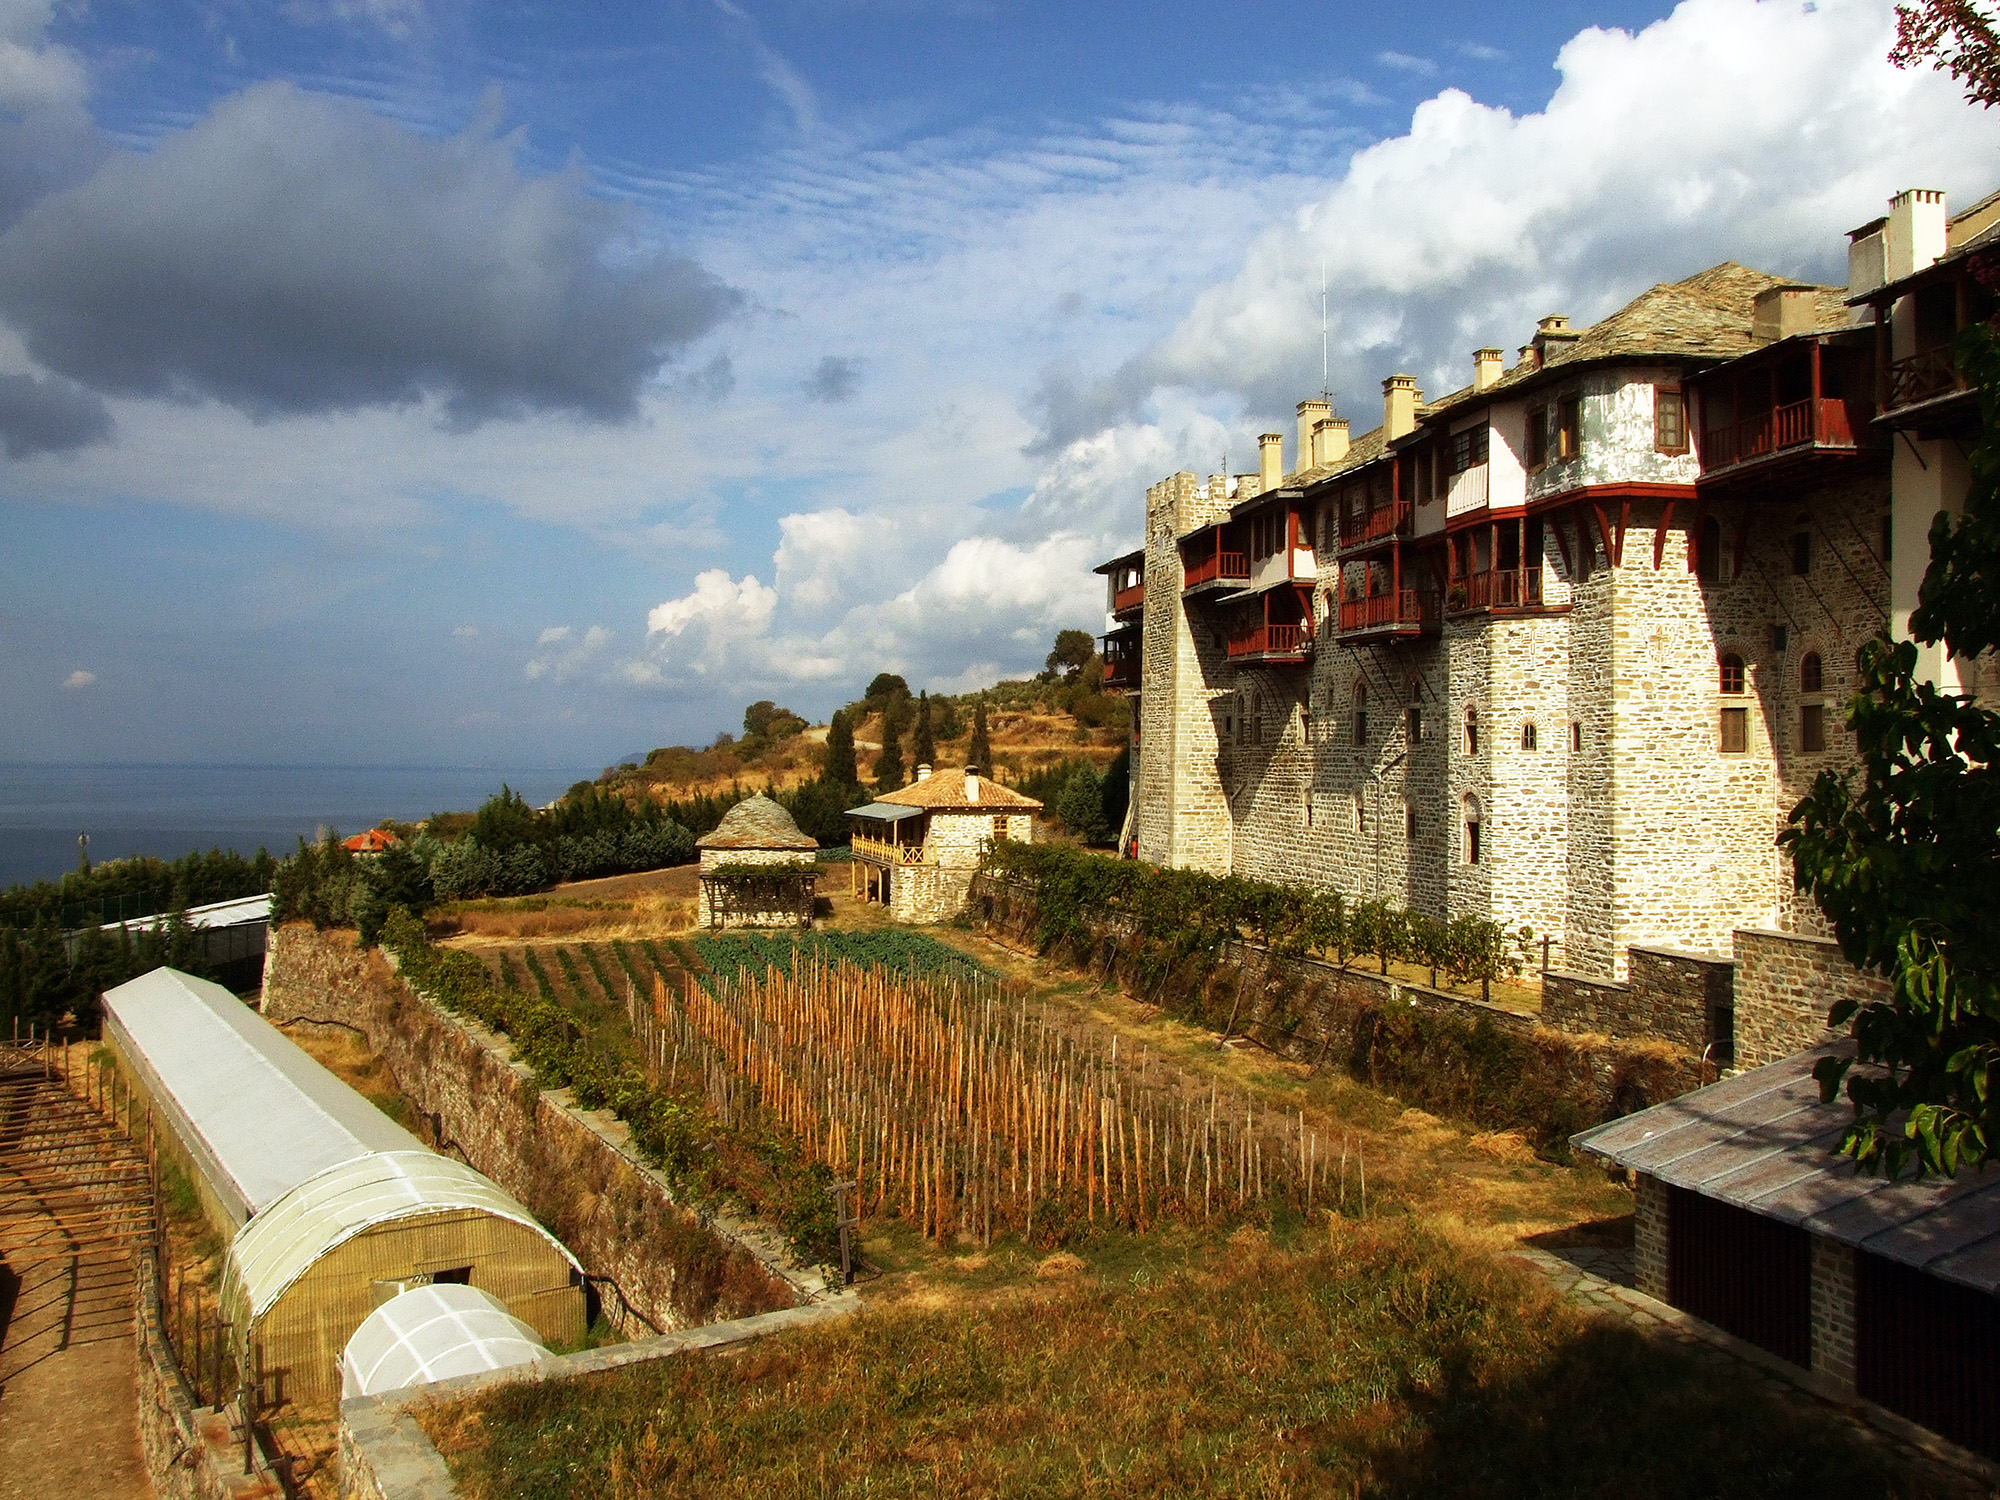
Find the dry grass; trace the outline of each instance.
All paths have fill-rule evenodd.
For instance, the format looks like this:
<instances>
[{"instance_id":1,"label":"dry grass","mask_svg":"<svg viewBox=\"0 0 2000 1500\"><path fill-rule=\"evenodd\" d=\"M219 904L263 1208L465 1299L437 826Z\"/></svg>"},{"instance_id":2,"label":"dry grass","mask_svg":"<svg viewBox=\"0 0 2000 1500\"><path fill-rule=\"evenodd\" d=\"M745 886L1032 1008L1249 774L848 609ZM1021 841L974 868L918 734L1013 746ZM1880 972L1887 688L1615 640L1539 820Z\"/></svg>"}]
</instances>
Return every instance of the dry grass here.
<instances>
[{"instance_id":1,"label":"dry grass","mask_svg":"<svg viewBox=\"0 0 2000 1500\"><path fill-rule=\"evenodd\" d=\"M1012 1299L975 1309L911 1307L772 1339L734 1354L662 1360L607 1376L502 1388L468 1402L420 1408L419 1420L448 1457L466 1500L659 1497L1170 1496L1619 1497L1881 1496L1887 1486L1847 1431L1782 1404L1735 1366L1653 1346L1623 1327L1587 1323L1528 1276L1421 1226L1345 1226L1289 1251L1241 1234L1172 1266L1115 1276L1066 1263Z\"/></svg>"}]
</instances>

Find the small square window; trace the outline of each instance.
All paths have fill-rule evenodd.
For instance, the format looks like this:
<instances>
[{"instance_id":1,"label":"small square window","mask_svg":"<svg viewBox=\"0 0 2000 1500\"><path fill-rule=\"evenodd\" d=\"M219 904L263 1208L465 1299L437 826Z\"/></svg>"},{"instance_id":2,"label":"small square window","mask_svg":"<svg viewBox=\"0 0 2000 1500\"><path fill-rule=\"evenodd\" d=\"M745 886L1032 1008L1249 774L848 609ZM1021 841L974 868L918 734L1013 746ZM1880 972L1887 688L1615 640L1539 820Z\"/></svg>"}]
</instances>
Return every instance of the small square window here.
<instances>
[{"instance_id":1,"label":"small square window","mask_svg":"<svg viewBox=\"0 0 2000 1500\"><path fill-rule=\"evenodd\" d=\"M1801 709L1801 733L1800 748L1803 753L1821 753L1826 749L1824 706L1819 704L1806 704Z\"/></svg>"},{"instance_id":2,"label":"small square window","mask_svg":"<svg viewBox=\"0 0 2000 1500\"><path fill-rule=\"evenodd\" d=\"M1740 754L1748 751L1748 709L1744 707L1725 707L1720 712L1720 748L1723 753Z\"/></svg>"},{"instance_id":3,"label":"small square window","mask_svg":"<svg viewBox=\"0 0 2000 1500\"><path fill-rule=\"evenodd\" d=\"M997 841L1005 841L1009 838L1008 819L1006 815L995 815L992 820L993 838Z\"/></svg>"}]
</instances>

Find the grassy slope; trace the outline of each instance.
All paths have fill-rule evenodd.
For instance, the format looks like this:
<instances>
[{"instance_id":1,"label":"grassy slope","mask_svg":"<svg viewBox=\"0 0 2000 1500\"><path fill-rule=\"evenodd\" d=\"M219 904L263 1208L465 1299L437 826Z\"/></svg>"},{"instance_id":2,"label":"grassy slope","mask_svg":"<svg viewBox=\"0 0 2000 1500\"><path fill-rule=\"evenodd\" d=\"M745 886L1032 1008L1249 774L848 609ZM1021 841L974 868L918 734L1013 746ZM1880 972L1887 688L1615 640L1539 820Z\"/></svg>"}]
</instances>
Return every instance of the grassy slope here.
<instances>
[{"instance_id":1,"label":"grassy slope","mask_svg":"<svg viewBox=\"0 0 2000 1500\"><path fill-rule=\"evenodd\" d=\"M1781 1405L1729 1363L1648 1345L1624 1328L1587 1324L1527 1276L1404 1221L1394 1226L1336 1224L1327 1242L1285 1252L1243 1233L1178 1271L1105 1280L1083 1275L982 1307L897 1310L771 1340L734 1355L680 1358L588 1380L507 1387L469 1403L425 1409L420 1418L448 1456L468 1500L660 1497L1153 1495L1505 1497L1866 1496L1887 1491L1841 1428Z\"/></svg>"}]
</instances>

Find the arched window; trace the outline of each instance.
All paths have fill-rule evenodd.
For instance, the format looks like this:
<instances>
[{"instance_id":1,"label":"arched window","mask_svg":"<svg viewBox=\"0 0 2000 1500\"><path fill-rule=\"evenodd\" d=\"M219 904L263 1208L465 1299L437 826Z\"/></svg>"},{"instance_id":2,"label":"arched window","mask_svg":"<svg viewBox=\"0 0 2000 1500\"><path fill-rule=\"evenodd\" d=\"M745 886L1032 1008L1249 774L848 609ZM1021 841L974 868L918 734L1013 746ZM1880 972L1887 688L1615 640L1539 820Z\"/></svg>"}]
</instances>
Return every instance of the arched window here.
<instances>
[{"instance_id":1,"label":"arched window","mask_svg":"<svg viewBox=\"0 0 2000 1500\"><path fill-rule=\"evenodd\" d=\"M1532 720L1528 720L1523 723L1521 731L1521 748L1525 751L1536 751L1538 737L1536 723Z\"/></svg>"},{"instance_id":2,"label":"arched window","mask_svg":"<svg viewBox=\"0 0 2000 1500\"><path fill-rule=\"evenodd\" d=\"M1365 746L1368 742L1367 707L1367 685L1365 679L1357 678L1353 688L1353 743L1357 746Z\"/></svg>"},{"instance_id":3,"label":"arched window","mask_svg":"<svg viewBox=\"0 0 2000 1500\"><path fill-rule=\"evenodd\" d=\"M1722 529L1718 519L1712 516L1705 519L1699 529L1696 545L1696 571L1698 579L1706 585L1720 582L1720 565L1722 542Z\"/></svg>"},{"instance_id":4,"label":"arched window","mask_svg":"<svg viewBox=\"0 0 2000 1500\"><path fill-rule=\"evenodd\" d=\"M1745 668L1741 657L1731 652L1721 658L1719 666L1719 691L1726 695L1742 695L1745 691Z\"/></svg>"},{"instance_id":5,"label":"arched window","mask_svg":"<svg viewBox=\"0 0 2000 1500\"><path fill-rule=\"evenodd\" d=\"M1473 756L1479 754L1479 730L1476 706L1468 705L1465 711L1464 728L1464 738L1466 755Z\"/></svg>"},{"instance_id":6,"label":"arched window","mask_svg":"<svg viewBox=\"0 0 2000 1500\"><path fill-rule=\"evenodd\" d=\"M1476 795L1468 793L1463 800L1463 859L1466 864L1475 865L1481 863L1481 805Z\"/></svg>"},{"instance_id":7,"label":"arched window","mask_svg":"<svg viewBox=\"0 0 2000 1500\"><path fill-rule=\"evenodd\" d=\"M1418 834L1418 818L1416 810L1413 806L1408 806L1405 811L1406 838L1410 841L1414 842Z\"/></svg>"},{"instance_id":8,"label":"arched window","mask_svg":"<svg viewBox=\"0 0 2000 1500\"><path fill-rule=\"evenodd\" d=\"M1748 751L1748 707L1724 703L1719 712L1719 748L1725 754L1740 754ZM1722 657L1719 666L1719 689L1722 694L1731 696L1742 695L1746 690L1746 676L1742 658L1732 653Z\"/></svg>"},{"instance_id":9,"label":"arched window","mask_svg":"<svg viewBox=\"0 0 2000 1500\"><path fill-rule=\"evenodd\" d=\"M1822 660L1818 652L1808 652L1802 659L1800 667L1800 688L1802 693L1811 695L1822 693L1824 689L1824 678Z\"/></svg>"}]
</instances>

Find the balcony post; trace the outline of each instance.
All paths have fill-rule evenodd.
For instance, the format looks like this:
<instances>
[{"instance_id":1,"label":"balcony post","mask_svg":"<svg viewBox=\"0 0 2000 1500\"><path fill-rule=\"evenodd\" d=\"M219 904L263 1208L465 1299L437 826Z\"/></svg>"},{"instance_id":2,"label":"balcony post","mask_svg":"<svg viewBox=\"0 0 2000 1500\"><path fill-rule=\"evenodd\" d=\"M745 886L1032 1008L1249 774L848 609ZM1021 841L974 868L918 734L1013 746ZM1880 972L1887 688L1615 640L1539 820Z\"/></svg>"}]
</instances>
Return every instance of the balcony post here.
<instances>
[{"instance_id":1,"label":"balcony post","mask_svg":"<svg viewBox=\"0 0 2000 1500\"><path fill-rule=\"evenodd\" d=\"M1824 420L1821 407L1822 355L1821 343L1815 338L1810 345L1810 390L1812 402L1810 440L1816 445L1824 442Z\"/></svg>"}]
</instances>

